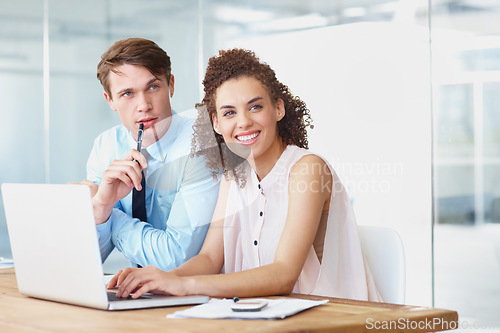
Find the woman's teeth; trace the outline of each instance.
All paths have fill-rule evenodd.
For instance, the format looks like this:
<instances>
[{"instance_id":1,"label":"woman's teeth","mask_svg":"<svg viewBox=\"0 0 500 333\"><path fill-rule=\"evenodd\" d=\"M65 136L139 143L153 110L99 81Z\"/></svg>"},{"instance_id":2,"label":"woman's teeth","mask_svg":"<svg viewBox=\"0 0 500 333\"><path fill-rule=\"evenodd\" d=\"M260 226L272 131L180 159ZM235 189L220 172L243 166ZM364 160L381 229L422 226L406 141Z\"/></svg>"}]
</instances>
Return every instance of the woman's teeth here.
<instances>
[{"instance_id":1,"label":"woman's teeth","mask_svg":"<svg viewBox=\"0 0 500 333\"><path fill-rule=\"evenodd\" d=\"M242 141L249 141L253 139L258 136L260 132L257 132L249 135L241 136L236 136L237 140Z\"/></svg>"}]
</instances>

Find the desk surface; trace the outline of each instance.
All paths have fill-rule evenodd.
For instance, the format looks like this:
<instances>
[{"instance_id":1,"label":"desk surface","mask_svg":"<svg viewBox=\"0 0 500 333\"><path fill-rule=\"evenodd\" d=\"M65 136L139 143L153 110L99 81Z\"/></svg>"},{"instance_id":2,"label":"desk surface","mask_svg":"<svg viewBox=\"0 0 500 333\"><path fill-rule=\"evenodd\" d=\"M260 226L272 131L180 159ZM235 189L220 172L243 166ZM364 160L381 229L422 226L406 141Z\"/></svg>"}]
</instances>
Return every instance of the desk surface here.
<instances>
[{"instance_id":1,"label":"desk surface","mask_svg":"<svg viewBox=\"0 0 500 333\"><path fill-rule=\"evenodd\" d=\"M161 330L189 332L208 332L235 331L240 332L255 331L264 332L271 331L278 332L299 331L322 332L431 332L452 328L458 323L458 312L442 309L330 298L328 303L305 311L294 316L281 320L222 320L200 319L169 319L165 315L189 307L175 307L120 311L104 311L26 297L18 292L14 269L0 269L0 332L88 332L151 332ZM327 299L320 297L293 294L292 297L312 299ZM384 329L390 326L394 329Z\"/></svg>"}]
</instances>

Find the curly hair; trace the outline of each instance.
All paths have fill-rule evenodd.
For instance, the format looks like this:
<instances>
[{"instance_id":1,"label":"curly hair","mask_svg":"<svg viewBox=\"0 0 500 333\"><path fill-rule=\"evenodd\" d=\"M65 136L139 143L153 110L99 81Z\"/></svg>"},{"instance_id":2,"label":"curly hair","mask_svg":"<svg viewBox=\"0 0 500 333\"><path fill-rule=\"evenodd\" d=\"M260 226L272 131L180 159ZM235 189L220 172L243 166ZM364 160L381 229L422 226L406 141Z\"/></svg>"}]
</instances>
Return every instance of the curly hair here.
<instances>
[{"instance_id":1,"label":"curly hair","mask_svg":"<svg viewBox=\"0 0 500 333\"><path fill-rule=\"evenodd\" d=\"M228 180L230 174L241 187L245 186L246 180L242 175L239 167L245 159L232 152L227 146L222 136L213 130L213 117L217 115L216 110L216 98L218 88L228 80L243 77L252 77L258 80L267 90L273 103L277 103L280 98L284 102L285 116L277 123L279 135L284 145L295 145L302 148L308 149L307 131L306 127L313 128L309 110L304 102L298 96L293 96L288 87L278 80L274 71L268 64L261 62L252 51L242 49L220 50L219 55L210 57L203 82L205 95L201 104L197 104L198 116L193 127L194 133L192 141L192 156L205 156L207 166L212 172L214 179L222 171Z\"/></svg>"}]
</instances>

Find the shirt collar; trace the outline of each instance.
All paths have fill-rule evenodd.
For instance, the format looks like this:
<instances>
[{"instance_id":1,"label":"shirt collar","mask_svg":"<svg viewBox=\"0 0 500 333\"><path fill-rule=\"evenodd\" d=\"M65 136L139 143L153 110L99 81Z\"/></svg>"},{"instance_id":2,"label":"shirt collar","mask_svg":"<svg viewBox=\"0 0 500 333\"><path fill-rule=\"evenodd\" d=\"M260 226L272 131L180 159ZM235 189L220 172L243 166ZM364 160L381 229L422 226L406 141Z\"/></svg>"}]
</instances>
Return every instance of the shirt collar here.
<instances>
[{"instance_id":1,"label":"shirt collar","mask_svg":"<svg viewBox=\"0 0 500 333\"><path fill-rule=\"evenodd\" d=\"M278 177L285 172L287 172L287 165L292 154L293 154L295 146L288 145L282 153L280 157L269 173L260 181L260 183L262 190L271 188L278 180ZM252 170L252 178L259 184L257 176L254 170Z\"/></svg>"}]
</instances>

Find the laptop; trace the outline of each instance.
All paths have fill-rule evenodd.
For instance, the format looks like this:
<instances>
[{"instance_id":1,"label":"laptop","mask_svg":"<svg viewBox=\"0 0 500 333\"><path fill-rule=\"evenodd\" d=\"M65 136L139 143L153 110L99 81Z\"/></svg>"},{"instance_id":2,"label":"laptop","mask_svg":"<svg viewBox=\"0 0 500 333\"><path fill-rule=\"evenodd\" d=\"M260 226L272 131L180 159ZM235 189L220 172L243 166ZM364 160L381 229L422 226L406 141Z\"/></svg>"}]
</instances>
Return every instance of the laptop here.
<instances>
[{"instance_id":1,"label":"laptop","mask_svg":"<svg viewBox=\"0 0 500 333\"><path fill-rule=\"evenodd\" d=\"M2 193L9 236L18 285L19 292L32 297L105 310L118 310L206 303L210 299L206 296L171 296L147 294L136 300L129 298L125 299L117 298L116 292L111 292L106 289L91 199L90 190L87 186L67 184L62 185L50 184L2 184Z\"/></svg>"}]
</instances>

